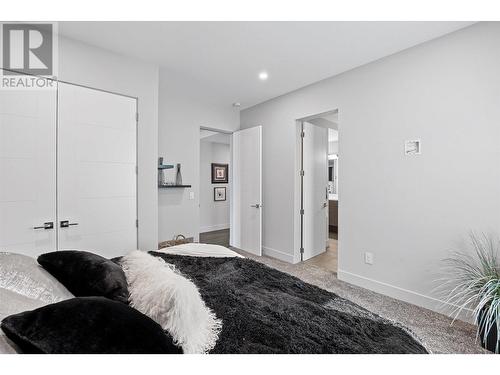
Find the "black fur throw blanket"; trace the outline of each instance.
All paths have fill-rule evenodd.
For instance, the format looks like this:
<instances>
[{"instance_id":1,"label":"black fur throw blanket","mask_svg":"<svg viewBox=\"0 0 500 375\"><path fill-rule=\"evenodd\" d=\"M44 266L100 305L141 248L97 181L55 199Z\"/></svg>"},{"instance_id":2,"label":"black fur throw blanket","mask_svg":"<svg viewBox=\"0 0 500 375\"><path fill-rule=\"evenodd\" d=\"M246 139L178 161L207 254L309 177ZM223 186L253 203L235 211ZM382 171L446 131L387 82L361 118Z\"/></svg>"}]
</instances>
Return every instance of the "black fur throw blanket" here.
<instances>
[{"instance_id":1,"label":"black fur throw blanket","mask_svg":"<svg viewBox=\"0 0 500 375\"><path fill-rule=\"evenodd\" d=\"M214 311L223 324L217 343L211 353L411 353L427 353L426 349L407 331L351 302L318 287L306 283L297 278L249 259L181 256L158 252L149 252L154 256L160 257L168 263L175 265L177 269L196 284L206 305Z\"/></svg>"}]
</instances>

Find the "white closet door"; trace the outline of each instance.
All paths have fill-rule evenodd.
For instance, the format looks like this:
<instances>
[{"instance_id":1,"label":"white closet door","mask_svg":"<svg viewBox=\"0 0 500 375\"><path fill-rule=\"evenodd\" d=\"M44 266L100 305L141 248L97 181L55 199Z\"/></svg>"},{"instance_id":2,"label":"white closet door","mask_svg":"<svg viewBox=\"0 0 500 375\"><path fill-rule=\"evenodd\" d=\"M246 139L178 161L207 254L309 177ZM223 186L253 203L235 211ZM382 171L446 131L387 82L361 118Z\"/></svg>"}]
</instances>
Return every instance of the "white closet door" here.
<instances>
[{"instance_id":1,"label":"white closet door","mask_svg":"<svg viewBox=\"0 0 500 375\"><path fill-rule=\"evenodd\" d=\"M59 118L58 123L58 224L58 244L60 250L68 249L87 250L109 257L121 255L137 248L137 233L136 220L137 216L136 181L136 120L137 104L135 99L123 96L68 84L60 83L58 93Z\"/></svg>"},{"instance_id":2,"label":"white closet door","mask_svg":"<svg viewBox=\"0 0 500 375\"><path fill-rule=\"evenodd\" d=\"M56 185L55 164L56 116L56 90L28 89L24 90L0 90L0 251L15 252L33 256L56 249L56 231L48 224L44 230L44 223L53 223L55 219L55 189Z\"/></svg>"}]
</instances>

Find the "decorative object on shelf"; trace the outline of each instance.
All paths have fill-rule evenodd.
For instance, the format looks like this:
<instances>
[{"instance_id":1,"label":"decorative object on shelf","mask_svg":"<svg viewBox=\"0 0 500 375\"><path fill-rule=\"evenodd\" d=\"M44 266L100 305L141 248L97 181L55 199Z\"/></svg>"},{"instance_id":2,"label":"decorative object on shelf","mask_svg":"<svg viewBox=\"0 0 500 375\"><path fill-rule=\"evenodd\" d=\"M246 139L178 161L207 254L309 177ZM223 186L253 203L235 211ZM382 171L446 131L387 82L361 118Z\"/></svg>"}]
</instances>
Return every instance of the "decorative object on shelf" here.
<instances>
[{"instance_id":1,"label":"decorative object on shelf","mask_svg":"<svg viewBox=\"0 0 500 375\"><path fill-rule=\"evenodd\" d=\"M215 187L214 190L214 201L226 201L226 187Z\"/></svg>"},{"instance_id":2,"label":"decorative object on shelf","mask_svg":"<svg viewBox=\"0 0 500 375\"><path fill-rule=\"evenodd\" d=\"M450 314L455 320L464 309L473 309L473 316L478 328L478 336L483 347L495 353L500 353L500 263L498 258L500 251L500 243L497 239L485 234L478 236L471 232L470 239L471 248L466 251L455 251L449 258L445 259L445 271L444 283L437 289L442 289L445 293L445 303L453 308Z\"/></svg>"},{"instance_id":3,"label":"decorative object on shelf","mask_svg":"<svg viewBox=\"0 0 500 375\"><path fill-rule=\"evenodd\" d=\"M213 163L211 164L212 168L212 173L211 175L213 184L218 183L228 183L228 164L223 164Z\"/></svg>"},{"instance_id":4,"label":"decorative object on shelf","mask_svg":"<svg viewBox=\"0 0 500 375\"><path fill-rule=\"evenodd\" d=\"M181 186L182 184L181 166L181 165L179 162L176 166L176 178L175 183L177 186Z\"/></svg>"},{"instance_id":5,"label":"decorative object on shelf","mask_svg":"<svg viewBox=\"0 0 500 375\"><path fill-rule=\"evenodd\" d=\"M164 164L164 158L159 156L158 161L158 188L190 188L191 185L182 185L181 164L177 163L174 167L174 164ZM168 172L168 178L164 171L170 169L174 169L175 166L175 170L171 172Z\"/></svg>"},{"instance_id":6,"label":"decorative object on shelf","mask_svg":"<svg viewBox=\"0 0 500 375\"><path fill-rule=\"evenodd\" d=\"M173 165L165 164L163 164L164 157L159 157L158 160L158 186L162 186L167 184L164 170L169 169L173 169L174 167Z\"/></svg>"}]
</instances>

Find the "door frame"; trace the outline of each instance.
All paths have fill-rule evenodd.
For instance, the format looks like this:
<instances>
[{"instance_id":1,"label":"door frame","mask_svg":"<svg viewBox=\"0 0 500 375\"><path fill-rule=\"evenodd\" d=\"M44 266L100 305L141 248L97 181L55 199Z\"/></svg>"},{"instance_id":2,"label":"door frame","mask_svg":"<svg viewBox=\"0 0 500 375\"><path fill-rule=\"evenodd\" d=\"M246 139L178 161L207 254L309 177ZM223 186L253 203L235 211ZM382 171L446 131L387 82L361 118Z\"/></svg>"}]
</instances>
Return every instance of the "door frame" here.
<instances>
[{"instance_id":1,"label":"door frame","mask_svg":"<svg viewBox=\"0 0 500 375\"><path fill-rule=\"evenodd\" d=\"M295 120L295 132L296 136L295 155L295 171L294 216L294 243L293 264L303 262L304 228L303 214L302 213L304 208L303 204L304 200L303 181L303 177L301 172L303 169L304 155L302 133L303 135L303 123L316 118L332 114L339 113L339 108L325 111L299 118ZM338 233L338 254L340 254L340 233ZM340 203L339 206L339 211L338 220L340 223ZM340 125L338 130L340 134Z\"/></svg>"},{"instance_id":2,"label":"door frame","mask_svg":"<svg viewBox=\"0 0 500 375\"><path fill-rule=\"evenodd\" d=\"M210 131L222 134L231 135L230 139L229 148L230 157L229 158L229 174L228 178L229 196L229 209L230 213L229 218L229 230L230 232L229 245L232 246L233 226L233 212L232 208L233 204L233 160L232 156L233 146L233 141L232 137L233 133L238 130L227 130L204 126L200 126L198 131L205 130ZM200 220L201 222L200 207L201 203L200 202L201 193L199 190L198 197L198 243L199 241L199 235L203 232L200 232ZM201 175L201 163L199 163L200 156L201 150L201 139L198 135L198 179ZM201 181L200 179L198 186L201 190Z\"/></svg>"}]
</instances>

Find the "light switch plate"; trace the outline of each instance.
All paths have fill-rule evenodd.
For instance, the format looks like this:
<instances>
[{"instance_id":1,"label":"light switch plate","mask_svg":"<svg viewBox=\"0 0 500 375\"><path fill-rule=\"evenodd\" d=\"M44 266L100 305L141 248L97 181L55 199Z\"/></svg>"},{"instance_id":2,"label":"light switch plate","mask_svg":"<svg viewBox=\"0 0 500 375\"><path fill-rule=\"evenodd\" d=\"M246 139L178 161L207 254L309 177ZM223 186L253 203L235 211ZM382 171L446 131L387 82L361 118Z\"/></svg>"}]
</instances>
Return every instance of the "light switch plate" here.
<instances>
[{"instance_id":1,"label":"light switch plate","mask_svg":"<svg viewBox=\"0 0 500 375\"><path fill-rule=\"evenodd\" d=\"M371 265L373 265L374 261L374 257L373 253L369 252L365 252L365 263Z\"/></svg>"},{"instance_id":2,"label":"light switch plate","mask_svg":"<svg viewBox=\"0 0 500 375\"><path fill-rule=\"evenodd\" d=\"M189 194L189 198L190 200L194 200L195 195L194 192L190 192Z\"/></svg>"}]
</instances>

